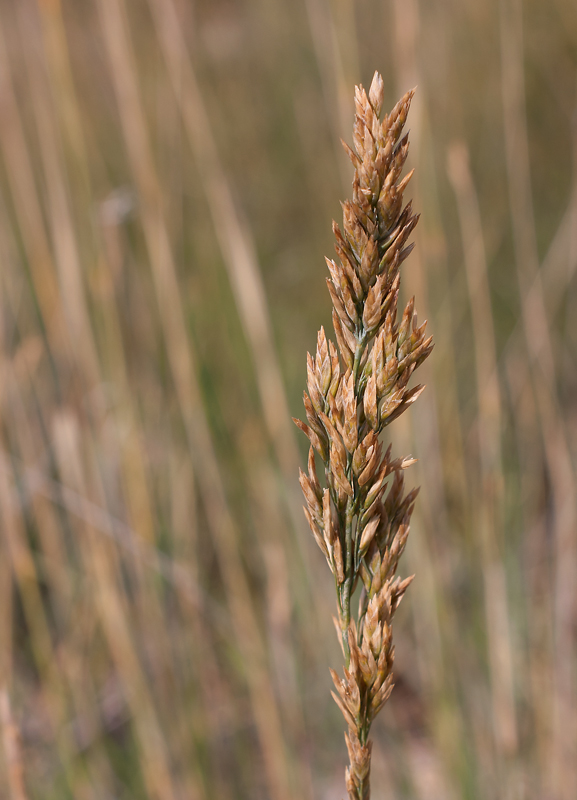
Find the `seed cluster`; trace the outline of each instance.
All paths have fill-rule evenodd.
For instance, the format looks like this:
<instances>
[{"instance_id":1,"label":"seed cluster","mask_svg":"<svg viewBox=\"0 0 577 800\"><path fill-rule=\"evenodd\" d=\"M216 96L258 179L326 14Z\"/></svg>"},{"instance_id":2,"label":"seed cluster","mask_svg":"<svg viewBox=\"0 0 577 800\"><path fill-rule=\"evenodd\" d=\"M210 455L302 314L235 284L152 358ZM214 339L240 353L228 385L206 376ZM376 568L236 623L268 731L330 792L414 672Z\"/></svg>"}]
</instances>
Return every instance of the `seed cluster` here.
<instances>
[{"instance_id":1,"label":"seed cluster","mask_svg":"<svg viewBox=\"0 0 577 800\"><path fill-rule=\"evenodd\" d=\"M350 759L346 777L349 800L367 800L370 796L370 725L392 692L392 618L411 579L396 578L397 563L404 549L417 490L405 494L402 471L412 463L413 459L391 459L391 447L384 453L378 434L416 400L424 387L407 388L411 374L432 352L432 337L425 338L425 323L418 325L413 299L408 302L399 324L397 312L401 265L414 247L406 243L418 220L409 201L403 209L403 192L413 172L400 180L408 152L408 136L401 137L414 91L408 92L380 122L384 93L383 77L375 73L368 95L361 85L355 91L354 151L343 143L354 167L353 198L343 203L343 231L333 222L338 262L327 259L336 345L319 331L315 359L308 353L307 384L304 400L307 423L294 420L310 440L308 474L300 472L300 481L306 502L305 513L313 534L334 575L337 594L338 618L335 622L345 658L344 680L331 670L337 693L332 693L350 728L345 736ZM351 599L360 578L362 585L357 622L351 617ZM315 450L324 466L324 488L319 480L315 460ZM387 477L393 477L387 493Z\"/></svg>"}]
</instances>

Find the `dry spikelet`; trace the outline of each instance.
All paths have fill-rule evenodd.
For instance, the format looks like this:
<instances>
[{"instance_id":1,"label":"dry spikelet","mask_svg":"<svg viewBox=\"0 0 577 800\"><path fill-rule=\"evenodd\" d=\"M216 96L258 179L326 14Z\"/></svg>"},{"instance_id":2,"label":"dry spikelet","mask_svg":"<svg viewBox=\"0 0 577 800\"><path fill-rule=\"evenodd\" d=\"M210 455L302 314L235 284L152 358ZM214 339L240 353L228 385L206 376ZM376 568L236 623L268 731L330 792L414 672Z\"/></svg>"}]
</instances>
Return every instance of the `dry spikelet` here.
<instances>
[{"instance_id":1,"label":"dry spikelet","mask_svg":"<svg viewBox=\"0 0 577 800\"><path fill-rule=\"evenodd\" d=\"M367 97L362 85L355 88L354 150L343 143L354 167L353 198L343 203L343 227L333 224L338 261L327 259L336 345L328 339L323 328L319 332L315 359L308 355L307 380L308 393L304 395L307 424L294 420L310 441L308 476L301 471L301 484L306 502L305 513L312 531L336 578L338 618L335 623L345 659L344 680L331 670L337 692L332 694L349 727L345 737L350 760L345 779L350 800L369 800L371 744L368 738L371 723L391 694L393 665L392 618L413 577L403 580L394 576L406 543L416 490L405 495L402 471L414 462L411 458L391 460L391 446L383 456L378 434L416 400L424 387L409 388L409 378L432 351L432 337L425 338L426 323L418 326L413 297L406 305L400 322L396 322L401 265L413 248L407 241L418 220L409 201L403 209L403 193L413 173L400 178L408 152L408 136L400 138L414 91L408 92L387 116L380 120L384 90L382 77L376 72ZM351 597L359 578L363 586L357 623L351 616ZM315 450L323 463L327 487L320 486L315 466ZM395 475L387 493L386 477Z\"/></svg>"}]
</instances>

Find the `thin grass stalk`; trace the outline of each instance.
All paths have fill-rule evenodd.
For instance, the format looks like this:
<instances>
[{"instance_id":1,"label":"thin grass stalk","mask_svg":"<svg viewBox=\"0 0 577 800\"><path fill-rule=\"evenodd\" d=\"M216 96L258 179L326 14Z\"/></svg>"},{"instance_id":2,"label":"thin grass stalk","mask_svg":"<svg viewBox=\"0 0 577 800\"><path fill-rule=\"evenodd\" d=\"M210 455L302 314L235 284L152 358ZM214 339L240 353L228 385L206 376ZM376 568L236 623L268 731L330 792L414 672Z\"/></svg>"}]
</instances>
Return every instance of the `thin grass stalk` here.
<instances>
[{"instance_id":1,"label":"thin grass stalk","mask_svg":"<svg viewBox=\"0 0 577 800\"><path fill-rule=\"evenodd\" d=\"M336 167L339 171L342 187L346 192L349 182L346 160L342 158L340 147L341 135L347 130L351 109L345 75L345 68L336 30L336 24L329 0L306 0L306 8L315 55L320 74L325 106L331 125Z\"/></svg>"},{"instance_id":2,"label":"thin grass stalk","mask_svg":"<svg viewBox=\"0 0 577 800\"><path fill-rule=\"evenodd\" d=\"M192 457L199 467L197 473L204 506L222 572L235 635L247 666L246 675L253 711L265 764L265 772L271 796L277 800L287 800L290 796L289 770L277 705L268 672L266 649L259 627L249 587L238 549L238 531L228 504L197 381L193 351L186 332L174 261L165 222L162 216L158 182L137 84L132 49L128 38L125 5L115 0L99 0L100 17L129 158L142 203L143 230L152 270L171 371Z\"/></svg>"},{"instance_id":3,"label":"thin grass stalk","mask_svg":"<svg viewBox=\"0 0 577 800\"><path fill-rule=\"evenodd\" d=\"M501 536L503 529L503 496L504 480L501 442L502 426L502 401L497 368L497 358L486 254L478 201L469 167L468 151L464 143L454 143L448 153L448 172L457 200L473 325L478 403L478 419L477 424L480 473L479 499L475 502L483 563L487 640L492 686L493 722L497 751L502 759L515 755L518 745L518 738L514 692L513 667L513 645L511 640L506 575L503 561ZM503 775L498 782L503 791ZM501 764L501 773L506 765Z\"/></svg>"},{"instance_id":4,"label":"thin grass stalk","mask_svg":"<svg viewBox=\"0 0 577 800\"><path fill-rule=\"evenodd\" d=\"M30 550L23 519L9 464L5 456L5 447L0 436L0 529L2 533L2 550L7 557L11 570L10 584L17 590L21 602L35 668L43 677L45 706L51 734L62 730L62 735L56 737L57 751L61 762L65 767L70 761L72 750L70 738L62 728L66 715L66 694L62 679L57 669L57 662L52 642L45 608L43 604L39 577L33 556Z\"/></svg>"},{"instance_id":5,"label":"thin grass stalk","mask_svg":"<svg viewBox=\"0 0 577 800\"><path fill-rule=\"evenodd\" d=\"M47 210L59 288L70 346L74 356L78 372L90 386L98 383L100 374L97 351L91 324L79 247L72 216L72 203L69 192L61 139L55 117L55 105L51 87L44 71L45 65L31 47L24 47L25 63L40 147L45 184L48 199ZM29 21L20 8L19 19L23 38L30 36Z\"/></svg>"},{"instance_id":6,"label":"thin grass stalk","mask_svg":"<svg viewBox=\"0 0 577 800\"><path fill-rule=\"evenodd\" d=\"M564 271L563 277L562 286L570 286L574 275L577 270L577 95L576 97L573 110L572 121L572 184L569 205L567 214L569 222L568 247L568 262ZM567 309L566 326L568 329L571 323L570 314L571 303L567 302ZM576 295L574 284L571 292L571 296L574 300Z\"/></svg>"},{"instance_id":7,"label":"thin grass stalk","mask_svg":"<svg viewBox=\"0 0 577 800\"><path fill-rule=\"evenodd\" d=\"M149 0L160 45L173 91L201 177L216 235L225 264L239 314L251 351L266 426L289 496L279 490L279 486L273 486L278 503L287 506L295 531L300 527L300 513L297 499L290 487L298 459L295 438L288 425L288 405L274 339L265 290L249 225L243 219L234 200L232 188L223 168L200 87L196 75L193 61L187 49L174 0ZM316 585L311 574L308 574L308 588L314 600ZM305 552L303 560L306 569L309 561Z\"/></svg>"},{"instance_id":8,"label":"thin grass stalk","mask_svg":"<svg viewBox=\"0 0 577 800\"><path fill-rule=\"evenodd\" d=\"M8 548L8 543L3 535L0 539L0 667L0 680L3 686L10 686L13 674L13 660L14 656L13 649L13 585Z\"/></svg>"},{"instance_id":9,"label":"thin grass stalk","mask_svg":"<svg viewBox=\"0 0 577 800\"><path fill-rule=\"evenodd\" d=\"M538 412L532 386L529 364L525 354L517 350L515 356L512 350L504 361L506 386L510 398L516 461L520 465L527 465L517 477L519 497L531 498L531 502L523 502L519 522L524 535L523 550L525 554L522 597L526 616L530 622L526 633L527 673L516 676L521 693L526 688L530 718L530 755L523 758L529 783L536 787L537 797L544 792L550 778L549 754L552 735L552 682L554 653L553 640L554 601L551 590L551 570L543 568L551 561L550 505L543 501L543 474L544 470ZM523 735L521 746L525 744Z\"/></svg>"},{"instance_id":10,"label":"thin grass stalk","mask_svg":"<svg viewBox=\"0 0 577 800\"><path fill-rule=\"evenodd\" d=\"M20 739L20 733L13 717L9 692L4 684L0 689L0 727L4 749L4 754L7 770L10 800L29 800L24 783L24 763Z\"/></svg>"},{"instance_id":11,"label":"thin grass stalk","mask_svg":"<svg viewBox=\"0 0 577 800\"><path fill-rule=\"evenodd\" d=\"M360 79L359 41L357 28L356 5L352 0L328 0L328 28L331 38L332 64L338 68L335 72L339 129L335 129L337 149L340 142L338 135L339 130L343 133L348 130L350 117L353 110L350 93L350 86ZM343 189L347 189L349 183L347 175ZM346 163L340 155L339 164Z\"/></svg>"},{"instance_id":12,"label":"thin grass stalk","mask_svg":"<svg viewBox=\"0 0 577 800\"><path fill-rule=\"evenodd\" d=\"M86 577L92 584L100 621L111 655L120 675L127 701L131 710L137 737L142 753L140 763L147 790L153 800L174 800L177 796L170 763L170 758L148 683L131 634L130 612L119 584L119 564L118 551L111 541L106 542L88 522L76 526L82 539L79 549ZM65 411L55 415L52 425L54 448L59 471L64 483L85 497L95 494L102 505L103 491L94 468L89 476L85 467L79 426L72 412ZM83 442L89 438L85 433Z\"/></svg>"},{"instance_id":13,"label":"thin grass stalk","mask_svg":"<svg viewBox=\"0 0 577 800\"><path fill-rule=\"evenodd\" d=\"M29 512L30 520L35 522L38 535L40 553L44 559L43 580L52 591L52 611L59 622L64 623L68 610L67 606L72 595L71 578L67 571L66 547L59 522L55 516L53 507L49 500L38 493L34 492L26 495L30 503ZM22 359L23 363L17 363L18 356L25 355L19 351L6 371L6 391L7 397L6 411L13 425L14 439L11 443L13 450L19 454L22 463L14 466L20 480L27 492L27 482L21 472L22 464L33 464L43 457L42 447L44 443L38 420L26 413L28 402L33 395L31 384L37 377L35 367L36 355L32 364L25 362L29 359ZM44 355L41 348L38 358Z\"/></svg>"},{"instance_id":14,"label":"thin grass stalk","mask_svg":"<svg viewBox=\"0 0 577 800\"><path fill-rule=\"evenodd\" d=\"M98 297L100 311L105 320L100 350L106 357L115 389L119 394L120 424L125 436L117 435L117 441L122 443L120 450L123 484L126 495L131 526L149 545L154 545L153 516L147 482L146 462L141 439L137 433L138 419L129 385L125 351L114 289L114 272L119 273L122 266L114 261L114 256L122 257L120 249L105 248L112 238L119 244L117 219L107 224L100 218L104 254L92 253L98 263L99 286L104 287ZM61 4L38 0L41 26L40 38L44 46L49 83L55 88L56 107L55 115L61 122L63 140L72 156L72 172L75 178L79 175L85 208L92 204L90 165L99 163L95 155L89 161L81 112L75 87ZM140 587L145 590L146 582L143 577L141 559L131 559L130 568L140 570ZM149 612L159 614L161 610L150 592L146 592ZM106 372L105 364L100 363L102 375ZM156 629L161 632L165 627L160 623Z\"/></svg>"},{"instance_id":15,"label":"thin grass stalk","mask_svg":"<svg viewBox=\"0 0 577 800\"><path fill-rule=\"evenodd\" d=\"M13 580L9 541L4 533L0 537L0 692L7 694L7 702L9 702L8 691L12 688L14 654L13 649L13 612L14 608L13 595ZM4 758L0 760L0 776L3 786L3 790L7 793L11 791L11 785L14 780L12 773L11 754L12 744L10 739L8 749L4 743ZM4 364L5 358L5 334L7 327L5 317L5 306L3 302L0 306L0 357ZM0 391L0 408L4 408L4 386ZM3 461L4 454L0 453L0 470L5 468ZM3 247L0 255L5 256ZM6 732L3 738L6 743Z\"/></svg>"},{"instance_id":16,"label":"thin grass stalk","mask_svg":"<svg viewBox=\"0 0 577 800\"><path fill-rule=\"evenodd\" d=\"M25 454L34 464L42 455L43 435L35 415L25 414L30 397L22 391L28 382L28 372L37 360L33 355L31 365L27 345L35 338L18 330L17 335L23 342L12 358L3 353L4 374L2 416L12 422L5 436L0 435L0 493L1 499L0 529L11 569L9 586L18 592L23 609L33 661L42 682L37 691L55 747L53 769L62 771L66 787L75 792L72 766L77 746L68 723L70 712L67 672L62 669L60 658L64 645L54 644L50 613L45 598L46 583L54 590L53 608L56 619L61 622L70 615L63 608L61 595L68 592L67 603L71 601L69 566L50 504L39 495L29 492L23 477L20 455ZM6 269L1 282L4 297L15 308L20 306L21 295L10 286L10 270ZM40 551L32 549L28 528L30 521L36 521ZM25 516L22 502L23 492L31 500ZM9 258L3 263L12 265L16 260Z\"/></svg>"},{"instance_id":17,"label":"thin grass stalk","mask_svg":"<svg viewBox=\"0 0 577 800\"><path fill-rule=\"evenodd\" d=\"M22 463L19 467L18 477L22 484L27 496L32 499L37 495L47 500L54 506L60 507L68 514L91 526L103 537L113 540L120 550L139 560L150 570L160 576L174 587L182 602L210 617L210 623L224 635L228 635L230 620L218 604L205 593L180 561L171 558L157 549L149 546L123 521L115 517L108 511L72 489L54 480L46 473L34 467L29 467ZM4 459L8 457L7 451L2 453Z\"/></svg>"},{"instance_id":18,"label":"thin grass stalk","mask_svg":"<svg viewBox=\"0 0 577 800\"><path fill-rule=\"evenodd\" d=\"M416 511L413 545L407 552L409 569L420 574L412 605L412 615L417 641L417 656L423 692L428 701L428 711L441 770L445 774L446 791L459 793L464 766L464 722L458 697L447 678L449 654L458 641L457 623L446 583L441 577L450 558L450 552L434 533L440 528L450 531L451 525L447 497L451 489L445 485L446 461L450 458L456 465L464 463L463 436L458 394L458 381L455 369L455 303L450 301L452 288L447 269L427 255L434 221L422 229L411 260L412 287L426 318L430 315L428 306L431 288L442 280L446 287L444 308L436 310L438 319L436 336L446 356L436 363L443 376L429 363L424 366L424 380L435 389L427 404L420 406L400 423L401 446L407 449L418 445L423 456L418 466L423 489ZM425 32L421 23L421 5L418 0L391 0L391 33L392 60L398 93L427 81L421 67L421 51ZM414 189L414 202L421 209L428 200L429 212L435 212L437 198L428 198L425 193L434 191L434 157L426 152L422 144L428 118L423 92L417 94L411 109L411 151L417 174ZM463 469L463 478L454 490L466 503L467 487ZM442 409L450 409L452 425L443 427ZM423 178L425 166L429 177Z\"/></svg>"},{"instance_id":19,"label":"thin grass stalk","mask_svg":"<svg viewBox=\"0 0 577 800\"><path fill-rule=\"evenodd\" d=\"M81 108L79 104L75 87L63 14L62 3L51 0L36 0L39 15L39 38L42 42L45 55L48 82L53 88L57 106L56 111L61 130L65 154L70 162L70 175L75 191L75 199L80 206L89 207L91 203L92 191L90 172L90 161L86 147ZM78 203L81 196L82 204Z\"/></svg>"},{"instance_id":20,"label":"thin grass stalk","mask_svg":"<svg viewBox=\"0 0 577 800\"><path fill-rule=\"evenodd\" d=\"M553 235L546 251L540 262L540 266L527 285L523 286L523 303L531 308L539 302L538 295L543 292L543 287L547 287L546 303L550 318L555 318L560 312L577 268L577 125L572 125L572 179L567 206ZM525 336L522 317L514 326L502 349L501 359L514 361L518 359L519 353L523 346ZM573 120L577 118L577 103L573 111Z\"/></svg>"},{"instance_id":21,"label":"thin grass stalk","mask_svg":"<svg viewBox=\"0 0 577 800\"><path fill-rule=\"evenodd\" d=\"M577 766L573 757L577 740L576 694L573 668L575 649L573 628L576 609L574 588L577 576L577 558L574 535L577 513L575 505L575 477L559 406L556 383L555 354L545 307L543 288L539 280L539 267L531 186L528 137L526 123L523 57L523 34L522 9L519 0L501 0L501 36L502 92L509 191L518 280L522 301L521 313L526 342L531 361L531 372L554 508L553 528L555 545L553 590L555 599L554 623L555 637L554 680L551 748L548 758L550 773L548 789L556 800L568 800L577 794ZM523 287L535 283L537 290L528 295L523 291Z\"/></svg>"},{"instance_id":22,"label":"thin grass stalk","mask_svg":"<svg viewBox=\"0 0 577 800\"><path fill-rule=\"evenodd\" d=\"M252 351L254 365L265 421L279 464L286 479L294 472L298 457L294 435L286 422L289 418L287 400L277 356L266 295L250 230L242 219L235 203L229 181L222 166L209 119L190 56L187 51L180 22L173 0L149 0L158 36L177 104L181 112L188 139L192 147L207 197L217 239L219 243L244 329Z\"/></svg>"},{"instance_id":23,"label":"thin grass stalk","mask_svg":"<svg viewBox=\"0 0 577 800\"><path fill-rule=\"evenodd\" d=\"M18 477L8 455L13 449L7 437L14 432L3 428L0 432L0 532L3 554L10 569L9 585L19 597L28 634L33 662L38 672L44 676L47 712L51 731L59 730L66 715L66 704L65 691L61 677L56 668L56 658L48 619L43 600L41 583L36 562L28 539L26 522L17 489ZM7 350L2 336L0 340L0 358L4 366L4 382L2 394L0 394L2 418L10 419L13 400L14 374L12 368L14 361ZM0 284L6 307L10 302L16 307L13 295L13 276L10 269L5 269ZM70 740L64 736L58 740L60 757L63 763L67 763L70 756ZM0 676L5 682L6 676Z\"/></svg>"},{"instance_id":24,"label":"thin grass stalk","mask_svg":"<svg viewBox=\"0 0 577 800\"><path fill-rule=\"evenodd\" d=\"M166 628L162 621L162 612L157 602L156 592L151 592L152 584L145 581L141 572L140 581L140 591L135 592L137 602L145 601L146 609L143 615L156 630L159 648L158 652L165 654L169 652L167 642L162 641L166 636ZM73 218L63 201L60 207L61 216L55 226L57 236L62 238L63 245L60 251L61 260L68 260L70 268L79 261L80 243L76 244ZM155 792L161 791L159 787L164 786L163 792L172 792L170 785L170 767L163 766L162 749L157 747L158 754L157 758L151 758L155 750L150 750L143 759L144 769L149 785L154 784L154 774L160 775ZM83 323L85 327L76 329L76 335L82 339L81 348L88 346L94 354L94 364L91 372L93 381L100 372L100 366L97 362L96 350L89 316L85 308ZM63 160L50 164L51 168L50 179L54 179L56 187L60 186L61 197L64 197L66 179L63 172L64 168ZM128 562L131 570L142 566L138 559L132 559ZM146 489L140 491L139 509L145 510L142 501L142 496L146 496ZM158 690L161 686L161 673L157 673L154 683ZM76 137L76 145L82 149L82 130ZM31 73L31 81L40 80L37 66L36 73ZM110 316L106 328L107 333L113 332ZM152 659L153 672L159 672L154 667L159 659ZM136 730L140 730L140 718L136 718ZM57 140L56 128L54 124L53 139ZM43 111L45 120L48 112L48 105ZM119 340L115 352L121 354L123 350L118 348ZM150 512L146 517L147 522L152 519ZM165 738L159 734L156 738L161 741ZM145 740L144 749L151 746ZM54 115L56 118L58 109L54 108ZM124 474L131 474L126 468ZM72 94L69 101L74 99ZM55 181L57 176L60 182Z\"/></svg>"},{"instance_id":25,"label":"thin grass stalk","mask_svg":"<svg viewBox=\"0 0 577 800\"><path fill-rule=\"evenodd\" d=\"M192 149L199 170L216 234L227 270L240 318L251 349L266 427L286 486L290 487L297 459L295 437L288 426L288 405L277 355L265 290L250 229L235 203L231 186L223 168L192 59L187 49L181 21L173 0L149 0L157 34L176 102L182 117L188 141ZM300 527L297 504L290 491L287 504L276 482L269 482L269 491L258 491L268 501L274 497L276 506L287 505L295 530ZM293 719L300 719L294 740L302 739L302 711L298 694L290 698L286 692L280 692L281 701ZM259 530L266 531L265 538L269 539L272 531L281 532L277 524L270 526L259 525ZM301 791L306 794L311 778L303 774ZM314 595L316 585L310 574L307 589ZM252 474L255 470L251 458L246 458L247 467ZM254 475L248 479L254 482Z\"/></svg>"},{"instance_id":26,"label":"thin grass stalk","mask_svg":"<svg viewBox=\"0 0 577 800\"><path fill-rule=\"evenodd\" d=\"M158 38L177 105L182 116L187 138L193 152L207 199L215 231L246 337L251 350L265 424L283 477L284 490L276 483L271 485L277 504L287 506L295 531L300 528L300 512L291 477L295 472L298 456L294 435L288 426L288 405L274 339L265 290L249 225L242 217L235 202L231 186L222 164L201 90L196 75L193 61L187 49L182 24L173 0L149 0ZM310 602L317 608L317 585L310 573L303 589L311 594ZM307 571L309 560L306 553L301 553L301 561ZM304 786L309 782L304 776Z\"/></svg>"},{"instance_id":27,"label":"thin grass stalk","mask_svg":"<svg viewBox=\"0 0 577 800\"><path fill-rule=\"evenodd\" d=\"M184 598L178 597L183 623L191 634L190 661L199 683L199 702L195 709L195 717L198 722L198 729L206 733L206 740L210 748L210 774L206 779L206 795L232 800L232 788L229 775L223 773L221 766L221 753L215 745L222 730L221 713L215 713L216 709L233 707L234 700L224 684L221 666L216 657L213 641L217 632L229 639L231 632L228 623L226 632L217 629L212 620L203 610L192 606ZM199 524L195 483L191 462L186 452L180 452L175 442L170 468L171 510L171 524L173 532L174 556L197 583L200 577L200 548L202 530ZM187 708L186 715L190 717Z\"/></svg>"},{"instance_id":28,"label":"thin grass stalk","mask_svg":"<svg viewBox=\"0 0 577 800\"><path fill-rule=\"evenodd\" d=\"M288 740L299 756L298 762L301 798L314 798L313 783L305 720L306 700L298 683L298 662L294 647L292 619L294 612L295 573L299 565L290 550L290 529L279 505L276 501L275 478L266 457L266 445L256 432L241 443L241 453L246 469L249 496L259 531L263 531L259 544L262 549L266 582L267 631L278 695ZM320 636L316 620L311 624L312 636Z\"/></svg>"},{"instance_id":29,"label":"thin grass stalk","mask_svg":"<svg viewBox=\"0 0 577 800\"><path fill-rule=\"evenodd\" d=\"M69 724L77 733L76 763L70 771L74 797L80 800L95 800L103 794L114 795L116 782L107 748L107 730L102 719L102 686L96 686L93 664L88 671L83 656L89 650L98 629L97 612L93 605L93 597L75 598L71 603L72 610L69 630L59 652L59 665L66 679L73 715ZM88 750L90 756L82 758Z\"/></svg>"},{"instance_id":30,"label":"thin grass stalk","mask_svg":"<svg viewBox=\"0 0 577 800\"><path fill-rule=\"evenodd\" d=\"M572 221L576 216L577 200L577 169L572 184L569 203L550 241L548 248L541 260L539 269L531 282L523 288L525 299L522 301L530 307L534 302L532 295L541 291L543 286L547 286L547 305L549 316L553 318L562 311L567 292L577 268L577 259L573 255L575 226ZM505 369L511 368L515 370L520 353L525 346L522 318L513 327L502 347L499 361L505 365ZM528 384L520 387L520 391L526 391ZM512 398L514 403L519 399L516 393Z\"/></svg>"},{"instance_id":31,"label":"thin grass stalk","mask_svg":"<svg viewBox=\"0 0 577 800\"><path fill-rule=\"evenodd\" d=\"M66 634L59 647L58 662L53 653L39 665L39 672L43 677L43 685L47 703L57 717L51 720L66 779L72 781L70 787L75 796L80 796L81 789L77 777L79 771L71 768L72 749L65 733L70 733L72 729L64 723L63 699L70 686L74 685L74 675L66 667L72 660L66 656L74 650L71 627L63 626L63 616L71 617L69 613L60 616L60 632ZM39 455L35 450L42 447L44 437L42 429L29 434L29 420L25 411L34 393L30 391L23 397L21 390L29 387L26 374L28 357L23 358L27 343L34 342L34 337L23 338L23 343L12 362L13 369L6 369L5 395L9 408L9 418L15 423L14 430L25 463L33 464L38 461ZM41 544L47 546L48 564L64 572L64 582L60 574L56 574L56 582L52 582L53 595L51 601L57 609L64 593L65 599L70 604L72 597L70 591L66 591L69 576L66 569L70 566L60 547L55 555L53 536L55 532L51 505L47 497L38 492L38 480L33 480L35 490L29 491L31 510L36 520ZM46 417L50 417L44 397L38 407L43 410ZM105 786L107 770L103 769L100 780L101 789ZM163 624L157 623L157 635L162 635L165 629ZM53 679L56 674L63 680L57 687ZM84 617L82 630L89 629L88 619ZM33 644L38 638L35 634L35 627L31 630ZM33 618L40 623L42 615L34 613ZM10 503L4 502L4 508L8 508ZM18 479L20 484L23 476L19 474ZM169 786L164 779L160 784ZM78 544L82 551L82 541ZM87 697L84 691L82 698ZM48 670L46 662L51 666ZM46 418L44 424L49 424ZM52 575L51 569L47 574ZM162 653L165 648L161 646Z\"/></svg>"},{"instance_id":32,"label":"thin grass stalk","mask_svg":"<svg viewBox=\"0 0 577 800\"><path fill-rule=\"evenodd\" d=\"M315 360L308 354L308 393L303 394L307 421L294 420L310 440L308 475L301 471L300 479L306 503L305 516L335 578L338 618L335 622L345 660L344 681L331 671L337 692L333 695L349 727L345 737L350 760L345 777L350 800L369 800L370 794L371 723L392 692L392 618L412 578L402 580L394 575L405 546L417 491L404 493L403 471L413 459L391 459L391 446L383 456L379 434L415 401L424 387L407 388L411 375L432 351L432 337L425 338L425 323L418 327L413 298L406 307L400 324L396 324L401 265L414 247L406 243L417 222L410 202L403 208L403 193L412 173L400 180L408 152L408 136L401 137L413 94L410 90L383 121L379 122L384 96L383 78L376 72L368 94L360 85L355 92L354 150L344 145L354 167L353 200L343 203L343 231L333 223L339 263L326 259L331 278L326 280L333 304L333 323L338 346L328 340L322 327L319 333ZM357 619L351 604L359 580L362 586ZM317 474L315 451L324 467L324 489ZM386 477L395 475L385 499Z\"/></svg>"},{"instance_id":33,"label":"thin grass stalk","mask_svg":"<svg viewBox=\"0 0 577 800\"><path fill-rule=\"evenodd\" d=\"M54 352L59 351L64 362L68 348L61 310L62 304L42 212L32 164L26 141L23 125L14 90L11 67L6 49L4 25L0 16L0 69L2 73L2 101L4 105L4 113L0 115L0 142L13 203L42 322L51 348Z\"/></svg>"}]
</instances>

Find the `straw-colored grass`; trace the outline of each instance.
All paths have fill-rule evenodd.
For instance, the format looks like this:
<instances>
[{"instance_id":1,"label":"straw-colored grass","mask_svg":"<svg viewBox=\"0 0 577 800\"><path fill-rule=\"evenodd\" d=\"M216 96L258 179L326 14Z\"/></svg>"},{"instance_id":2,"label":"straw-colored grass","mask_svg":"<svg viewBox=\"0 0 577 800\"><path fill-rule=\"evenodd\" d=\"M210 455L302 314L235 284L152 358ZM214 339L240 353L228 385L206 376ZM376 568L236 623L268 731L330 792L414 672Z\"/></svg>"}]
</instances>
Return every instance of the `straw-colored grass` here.
<instances>
[{"instance_id":1,"label":"straw-colored grass","mask_svg":"<svg viewBox=\"0 0 577 800\"><path fill-rule=\"evenodd\" d=\"M571 0L437 4L409 0L305 0L301 3L156 0L1 0L0 5L0 797L15 800L312 798L339 800L345 795L342 721L327 688L327 668L342 658L329 621L333 610L331 577L302 517L296 466L307 454L289 414L300 414L305 352L313 349L318 326L330 327L323 256L332 246L327 221L339 214L338 199L349 196L351 169L339 143L349 139L354 111L351 88L381 72L385 109L418 83L409 119L412 207L422 215L404 271L400 307L413 295L435 334L436 354L418 369L427 392L392 428L395 453L416 455L411 485L421 485L401 568L417 576L395 617L395 691L371 729L373 800L459 798L573 800L577 793L575 707L575 393L576 143L574 131L576 10Z\"/></svg>"}]
</instances>

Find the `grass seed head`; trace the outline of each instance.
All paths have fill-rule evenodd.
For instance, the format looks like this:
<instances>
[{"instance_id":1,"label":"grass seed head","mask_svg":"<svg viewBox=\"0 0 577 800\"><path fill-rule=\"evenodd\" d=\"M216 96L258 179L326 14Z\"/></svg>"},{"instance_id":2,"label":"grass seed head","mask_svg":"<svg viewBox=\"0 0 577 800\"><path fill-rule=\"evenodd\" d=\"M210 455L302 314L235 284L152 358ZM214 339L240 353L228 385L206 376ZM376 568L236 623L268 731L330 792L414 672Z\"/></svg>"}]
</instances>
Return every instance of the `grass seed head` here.
<instances>
[{"instance_id":1,"label":"grass seed head","mask_svg":"<svg viewBox=\"0 0 577 800\"><path fill-rule=\"evenodd\" d=\"M432 351L432 337L425 338L426 323L418 326L414 297L408 302L398 323L397 312L402 264L414 247L407 241L418 221L410 201L404 205L403 194L414 172L401 176L409 151L408 134L401 138L414 90L405 94L389 114L380 119L384 98L384 83L376 72L368 93L359 85L355 92L354 149L343 143L354 169L352 198L343 202L343 225L333 224L337 260L326 259L336 347L320 328L315 357L307 356L308 395L304 394L307 424L294 420L310 440L308 475L301 472L300 480L306 502L305 513L312 531L336 578L338 619L335 624L345 659L344 681L331 671L337 692L332 694L348 723L346 741L350 762L345 778L350 800L369 800L371 742L367 739L372 721L391 694L393 666L392 617L413 577L403 580L395 576L406 543L416 492L405 494L402 471L413 463L413 458L391 460L391 446L383 457L379 434L417 399L424 387L409 387L410 378ZM350 609L351 597L359 579L364 583L357 626ZM314 449L323 461L326 486L321 488L316 471ZM385 479L393 472L394 478L387 493Z\"/></svg>"}]
</instances>

